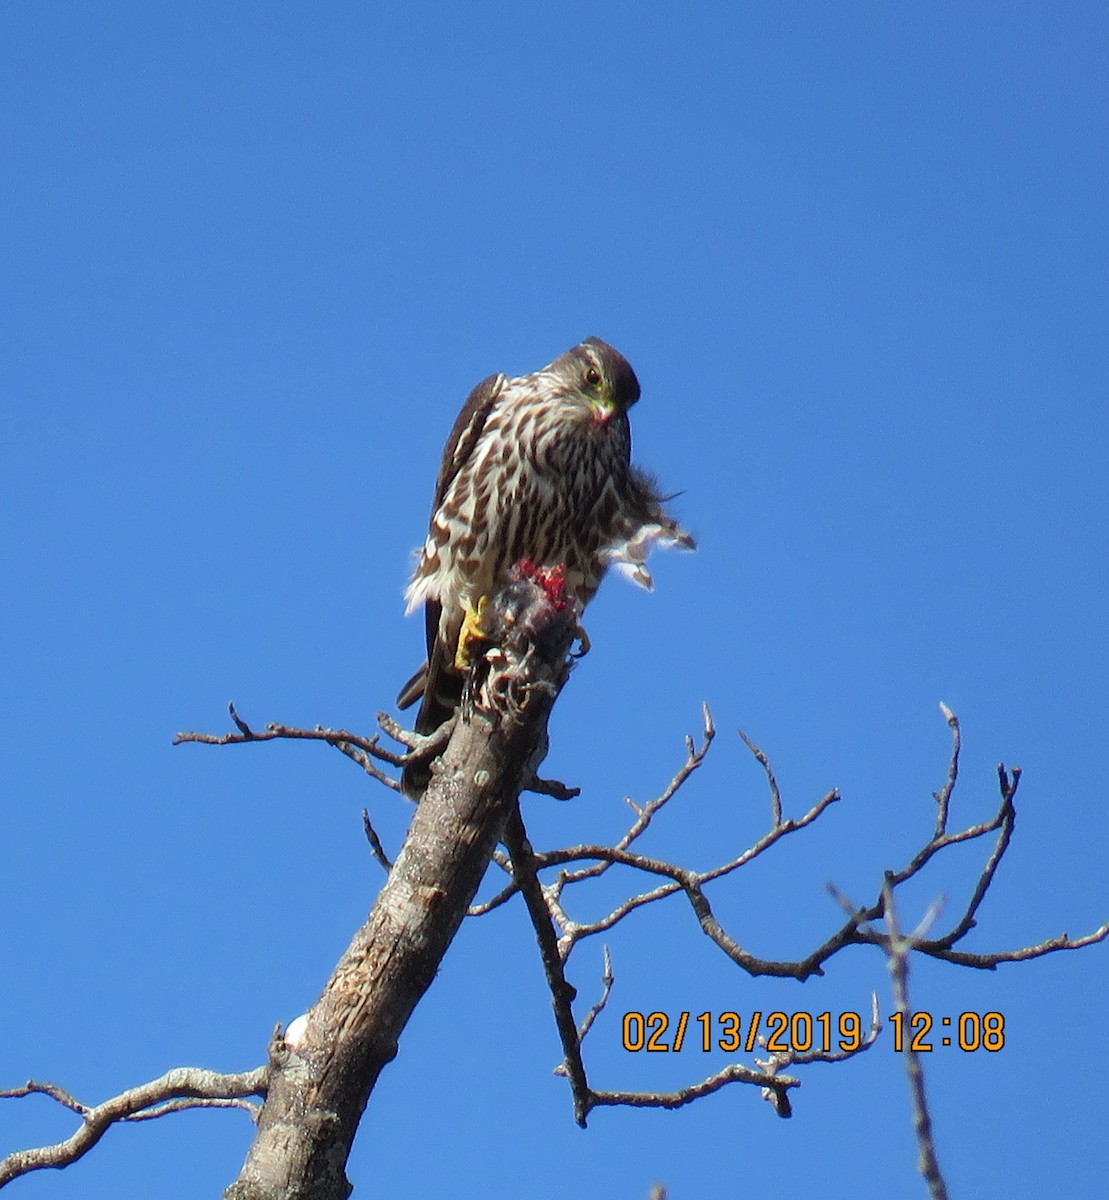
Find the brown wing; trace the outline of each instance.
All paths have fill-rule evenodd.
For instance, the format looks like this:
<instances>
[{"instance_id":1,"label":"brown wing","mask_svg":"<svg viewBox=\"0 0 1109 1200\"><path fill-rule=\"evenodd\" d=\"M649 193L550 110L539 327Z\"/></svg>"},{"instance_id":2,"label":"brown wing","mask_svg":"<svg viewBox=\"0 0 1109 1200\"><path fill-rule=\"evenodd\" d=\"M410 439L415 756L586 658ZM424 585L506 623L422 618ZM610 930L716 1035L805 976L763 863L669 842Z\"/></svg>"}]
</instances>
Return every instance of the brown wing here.
<instances>
[{"instance_id":1,"label":"brown wing","mask_svg":"<svg viewBox=\"0 0 1109 1200\"><path fill-rule=\"evenodd\" d=\"M451 483L473 451L490 413L506 382L506 377L501 373L487 378L478 384L469 395L455 423L447 440L437 480L432 508L432 517L438 509Z\"/></svg>"},{"instance_id":2,"label":"brown wing","mask_svg":"<svg viewBox=\"0 0 1109 1200\"><path fill-rule=\"evenodd\" d=\"M451 483L472 453L506 380L502 373L484 379L471 391L458 416L446 443L437 479L431 512L432 518L440 506ZM400 691L397 700L398 709L405 710L424 696L432 664L437 662L435 651L442 606L435 600L425 603L427 660Z\"/></svg>"}]
</instances>

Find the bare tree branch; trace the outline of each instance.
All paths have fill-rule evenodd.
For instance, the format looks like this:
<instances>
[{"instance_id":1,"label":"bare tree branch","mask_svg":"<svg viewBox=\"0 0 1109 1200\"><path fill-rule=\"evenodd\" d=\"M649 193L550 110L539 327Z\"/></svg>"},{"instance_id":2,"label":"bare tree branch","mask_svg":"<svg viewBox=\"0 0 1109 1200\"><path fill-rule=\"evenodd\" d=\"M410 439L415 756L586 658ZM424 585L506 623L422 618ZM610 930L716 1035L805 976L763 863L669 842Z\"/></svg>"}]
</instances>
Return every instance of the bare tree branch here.
<instances>
[{"instance_id":1,"label":"bare tree branch","mask_svg":"<svg viewBox=\"0 0 1109 1200\"><path fill-rule=\"evenodd\" d=\"M239 732L220 735L195 732L179 732L173 739L172 745L189 743L224 746L283 739L288 740L316 740L328 743L360 765L367 774L390 789L399 791L399 784L374 766L372 758L393 766L404 766L410 755L396 754L379 745L378 734L368 738L343 730L332 730L318 726L313 729L291 727L278 723L270 723L261 731L253 731L236 711L233 703L228 703L229 712Z\"/></svg>"},{"instance_id":2,"label":"bare tree branch","mask_svg":"<svg viewBox=\"0 0 1109 1200\"><path fill-rule=\"evenodd\" d=\"M683 868L667 861L632 853L617 846L583 845L537 854L537 865L540 869L582 860L592 860L606 865L619 864L670 880L670 882L628 898L607 915L590 923L576 923L563 913L558 921L563 934L559 944L565 958L576 943L611 928L637 909L680 892L686 894L705 932L735 961L752 974L796 974L791 965L762 960L746 952L716 924L703 889L705 884L724 877L746 865L768 850L782 838L808 826L840 797L835 790L828 793L798 820L784 819L751 847L724 864L703 872ZM596 872L588 869L561 874L552 888L553 897L558 900L567 886L595 876Z\"/></svg>"},{"instance_id":3,"label":"bare tree branch","mask_svg":"<svg viewBox=\"0 0 1109 1200\"><path fill-rule=\"evenodd\" d=\"M716 1073L693 1085L671 1092L591 1091L592 1107L612 1106L649 1107L676 1109L712 1094L733 1083L742 1083L759 1086L784 1096L789 1090L800 1086L801 1080L787 1075L774 1075L739 1064L729 1064ZM780 1102L779 1112L787 1116L790 1110L787 1102Z\"/></svg>"},{"instance_id":4,"label":"bare tree branch","mask_svg":"<svg viewBox=\"0 0 1109 1200\"><path fill-rule=\"evenodd\" d=\"M705 760L716 734L708 705L702 705L703 727L701 746L697 747L689 735L685 740L687 758L662 793L643 807L638 806L627 796L625 801L635 814L635 821L612 849L616 851L624 851L648 829L653 818L673 797ZM557 898L565 886L599 876L612 864L608 861L601 861L590 867L562 874L556 883L553 894ZM540 856L539 866L554 865L544 856Z\"/></svg>"},{"instance_id":5,"label":"bare tree branch","mask_svg":"<svg viewBox=\"0 0 1109 1200\"><path fill-rule=\"evenodd\" d=\"M815 1048L804 1053L791 1048L783 1053L773 1052L767 1061L756 1059L757 1065L769 1076L776 1076L780 1071L796 1065L810 1065L814 1063L835 1063L844 1061L868 1050L875 1042L882 1029L877 994L872 992L871 1003L872 1014L871 1024L866 1036L856 1047L837 1050ZM793 1114L788 1092L780 1092L765 1086L762 1091L762 1098L769 1102L780 1117L789 1118ZM760 1035L757 1043L765 1049L768 1045L768 1040Z\"/></svg>"},{"instance_id":6,"label":"bare tree branch","mask_svg":"<svg viewBox=\"0 0 1109 1200\"><path fill-rule=\"evenodd\" d=\"M380 746L378 734L368 738L343 730L324 729L321 725L311 729L292 727L277 723L269 723L262 731L254 731L238 714L232 702L227 706L239 732L220 735L196 732L179 732L173 739L172 745L188 743L223 746L261 742L278 739L307 740L321 740L333 745L344 742L390 765L399 766L404 765L405 757L391 752Z\"/></svg>"},{"instance_id":7,"label":"bare tree branch","mask_svg":"<svg viewBox=\"0 0 1109 1200\"><path fill-rule=\"evenodd\" d=\"M794 961L763 959L749 953L716 919L704 885L728 876L774 846L782 837L812 824L840 796L836 789L828 793L798 820L782 817L780 793L768 758L744 733L740 735L766 774L772 797L772 828L747 850L717 867L698 872L666 861L630 852L627 848L660 806L670 801L707 754L710 742L711 719L706 712L706 741L695 754L691 744L686 762L660 797L640 810L630 831L613 846L581 845L535 854L537 871L585 860L594 865L561 872L546 890L550 910L561 932L559 947L564 961L578 942L612 928L636 910L678 893L685 893L705 934L740 967L752 975L786 976L801 980L822 973L825 962L848 945L874 945L885 951L885 934L868 927L885 913L881 895L870 905L861 909L805 958ZM944 787L935 796L939 812L934 833L904 868L887 874L893 888L915 877L938 854L951 847L995 833L998 837L959 922L946 936L916 943L915 949L934 958L980 969L993 969L1002 962L1018 961L1065 949L1077 949L1109 937L1109 925L1099 927L1094 933L1074 940L1063 935L1020 950L975 955L952 948L975 926L975 917L1009 845L1016 818L1014 799L1021 777L1020 769L998 768L1002 799L994 818L950 834L947 830L950 802L957 778L961 742L958 720L945 705L940 708L952 732L952 750ZM590 922L576 922L567 912L563 896L569 888L596 876L615 863L668 881L627 898L605 916ZM488 904L493 908L511 895L511 887Z\"/></svg>"},{"instance_id":8,"label":"bare tree branch","mask_svg":"<svg viewBox=\"0 0 1109 1200\"><path fill-rule=\"evenodd\" d=\"M373 765L373 758L393 767L403 767L414 761L431 761L445 746L454 728L453 718L427 737L407 731L385 713L378 713L378 722L383 732L409 749L399 754L380 746L378 734L367 737L344 730L333 730L318 726L308 729L270 722L262 731L255 731L240 717L233 703L229 702L228 711L239 732L220 735L196 732L180 732L173 739L172 745L188 743L223 746L275 740L313 740L326 742L355 762L370 776L392 790L400 791L400 784Z\"/></svg>"},{"instance_id":9,"label":"bare tree branch","mask_svg":"<svg viewBox=\"0 0 1109 1200\"><path fill-rule=\"evenodd\" d=\"M434 978L488 866L523 785L532 778L546 745L546 719L568 672L567 654L575 624L572 611L547 613L543 649L524 647L518 659L502 653L494 664L484 659L474 667L463 708L414 815L403 845L366 921L336 966L321 996L305 1016L294 1042L275 1058L257 1133L238 1178L225 1193L226 1200L283 1200L293 1193L321 1200L345 1200L351 1188L343 1170L363 1111L382 1069L397 1053L398 1040L414 1008ZM536 603L550 608L550 599L536 587Z\"/></svg>"},{"instance_id":10,"label":"bare tree branch","mask_svg":"<svg viewBox=\"0 0 1109 1200\"><path fill-rule=\"evenodd\" d=\"M638 806L629 797L624 799L637 817L630 828L613 849L625 849L648 828L652 819L677 792L682 785L704 760L716 732L707 705L703 705L704 728L702 745L696 748L691 737L686 737L687 759L661 795L643 807ZM601 861L579 871L562 873L554 884L547 888L548 902L557 906L557 897L566 884L598 877L613 864L608 861ZM506 887L489 900L471 908L470 916L484 915L501 906L515 895L520 887L513 877ZM535 856L537 867L553 865L552 855ZM505 862L503 867L511 873L511 867ZM535 788L529 785L530 790L545 790ZM553 852L557 855L567 852ZM555 798L566 798L560 795Z\"/></svg>"},{"instance_id":11,"label":"bare tree branch","mask_svg":"<svg viewBox=\"0 0 1109 1200\"><path fill-rule=\"evenodd\" d=\"M580 1046L590 1031L596 1019L606 1007L615 981L609 947L604 944L603 954L602 992L599 998L591 1007L578 1030L578 1041Z\"/></svg>"},{"instance_id":12,"label":"bare tree branch","mask_svg":"<svg viewBox=\"0 0 1109 1200\"><path fill-rule=\"evenodd\" d=\"M876 991L871 993L871 1022L867 1033L858 1047L850 1049L831 1050L815 1049L805 1052L791 1050L784 1054L773 1057L775 1062L780 1062L782 1066L809 1065L815 1063L834 1063L843 1061L856 1056L873 1046L882 1029L879 1004ZM760 1044L766 1046L766 1038L760 1038Z\"/></svg>"},{"instance_id":13,"label":"bare tree branch","mask_svg":"<svg viewBox=\"0 0 1109 1200\"><path fill-rule=\"evenodd\" d=\"M563 1069L570 1082L573 1099L575 1120L579 1126L585 1126L592 1099L580 1050L580 1039L572 1012L572 1003L576 996L576 990L566 979L550 914L534 864L534 853L527 838L518 803L510 816L505 829L505 840L510 852L518 885L523 896L535 931L548 986L551 992L555 1019L565 1055Z\"/></svg>"},{"instance_id":14,"label":"bare tree branch","mask_svg":"<svg viewBox=\"0 0 1109 1200\"><path fill-rule=\"evenodd\" d=\"M94 1147L112 1125L118 1122L151 1119L188 1108L237 1106L256 1112L255 1106L245 1103L243 1097L265 1095L268 1067L259 1067L252 1071L236 1074L223 1074L199 1068L175 1068L158 1079L130 1089L96 1106L84 1105L55 1084L30 1081L22 1087L0 1092L0 1098L17 1098L35 1094L47 1095L82 1118L82 1124L74 1134L57 1144L14 1152L0 1162L0 1188L20 1176L39 1169L64 1167L79 1159Z\"/></svg>"},{"instance_id":15,"label":"bare tree branch","mask_svg":"<svg viewBox=\"0 0 1109 1200\"><path fill-rule=\"evenodd\" d=\"M875 929L872 923L888 917L894 889L919 874L936 855L953 846L996 833L995 841L959 923L943 937L926 940L924 928L912 936L908 949L962 965L991 969L1003 961L1017 961L1063 949L1076 949L1109 936L1109 924L1080 939L1055 938L1024 949L986 955L964 953L953 946L968 933L1011 840L1020 771L998 767L1001 803L993 819L948 833L951 800L957 780L961 740L957 717L943 704L941 710L953 736L945 784L935 796L938 817L930 838L901 870L886 872L876 901L862 908L848 906L845 923L805 958L794 961L763 960L751 954L717 921L704 887L725 877L772 848L781 838L813 823L840 795L831 790L797 820L783 817L781 794L768 757L747 735L739 734L766 776L771 796L771 829L749 848L719 866L699 871L632 851L630 847L703 762L715 735L710 714L705 710L705 737L699 748L688 737L686 760L661 795L642 807L628 801L636 816L630 828L613 846L583 845L536 853L525 839L510 850L518 867L512 882L475 912L487 912L507 901L517 889L524 891L547 973L565 1058L558 1072L568 1075L578 1123L598 1104L677 1107L734 1081L759 1082L780 1116L790 1116L788 1087L767 1083L788 1066L841 1061L871 1047L882 1028L875 995L870 1033L859 1046L839 1051L821 1050L773 1055L766 1061L756 1061L760 1071L735 1066L690 1087L671 1093L601 1092L588 1086L580 1041L607 1002L612 986L611 963L606 950L604 992L576 1034L571 1006L575 994L565 977L565 965L578 942L611 928L637 910L677 893L685 894L703 930L737 965L751 974L804 979L823 972L824 963L849 945L874 945L890 957L893 934ZM615 864L665 880L655 887L628 897L605 916L587 923L572 919L565 902L572 889L597 877ZM552 884L542 885L539 872L561 866ZM591 865L569 870L565 867L583 860Z\"/></svg>"},{"instance_id":16,"label":"bare tree branch","mask_svg":"<svg viewBox=\"0 0 1109 1200\"><path fill-rule=\"evenodd\" d=\"M226 745L282 739L326 741L392 789L399 785L377 767L429 761L432 777L395 864L388 857L365 809L362 822L372 854L388 875L366 924L358 931L316 1004L284 1038L274 1035L268 1065L243 1076L224 1076L183 1068L90 1109L53 1084L31 1082L0 1097L46 1094L81 1117L81 1129L57 1146L19 1152L0 1162L0 1184L34 1169L65 1165L86 1153L115 1121L152 1119L188 1107L251 1106L244 1096L264 1095L255 1142L226 1200L277 1200L289 1195L289 1183L321 1200L339 1200L350 1189L342 1170L363 1108L382 1068L396 1053L398 1038L465 914L486 914L521 893L536 933L563 1053L558 1072L567 1076L579 1125L599 1106L677 1108L739 1082L758 1086L780 1116L791 1115L790 1091L801 1084L789 1068L842 1061L872 1047L882 1026L874 996L870 1032L849 1047L771 1053L752 1067L737 1063L673 1092L599 1090L588 1084L582 1042L608 1003L615 981L606 945L601 996L578 1025L572 1009L577 994L566 973L570 954L581 941L614 927L633 913L675 894L685 895L705 935L748 974L807 980L848 945L875 945L888 959L897 1011L908 1015L908 957L914 952L979 970L1094 944L1109 937L1109 923L1078 939L1061 935L1021 949L976 955L957 948L971 929L1012 839L1021 771L998 766L1001 801L992 819L950 833L950 807L958 778L961 737L957 717L941 704L953 741L931 835L903 868L886 871L876 900L862 908L843 901L847 917L814 951L798 961L763 959L748 952L716 918L706 890L814 822L840 797L833 788L797 819L784 817L780 790L768 757L742 730L739 735L765 775L771 798L771 827L749 847L706 869L694 869L638 852L635 844L703 764L716 733L706 706L701 743L685 738L686 757L662 792L644 805L628 800L634 819L614 845L585 844L537 853L529 841L516 798L524 787L564 800L577 791L535 775L545 749L545 719L567 675L570 621L539 659L533 646L507 658L500 650L475 666L461 714L429 738L410 733L380 713L381 730L407 749L399 754L379 746L379 739L320 727L310 730L272 724L257 733L229 706L235 734L179 733L174 741ZM897 927L894 892L948 848L992 835L994 842L961 915L946 935L928 937L935 914L910 936ZM578 922L570 914L568 900L616 865L654 880L597 920ZM920 1061L906 1055L922 1169L934 1200L947 1196L936 1159ZM490 900L472 906L472 899L490 861L508 874L508 883ZM508 854L495 848L502 835Z\"/></svg>"},{"instance_id":17,"label":"bare tree branch","mask_svg":"<svg viewBox=\"0 0 1109 1200\"><path fill-rule=\"evenodd\" d=\"M904 1037L902 1046L912 1102L913 1125L919 1152L918 1166L933 1200L947 1200L948 1193L936 1153L931 1116L927 1101L923 1068L912 1037ZM909 958L917 943L917 935L904 935L899 928L894 899L894 885L888 879L883 888L882 897L886 923L888 966L891 978L895 1010L902 1015L902 1031L911 1030L913 1015L908 992ZM925 918L917 934L923 934L933 919L931 912Z\"/></svg>"}]
</instances>

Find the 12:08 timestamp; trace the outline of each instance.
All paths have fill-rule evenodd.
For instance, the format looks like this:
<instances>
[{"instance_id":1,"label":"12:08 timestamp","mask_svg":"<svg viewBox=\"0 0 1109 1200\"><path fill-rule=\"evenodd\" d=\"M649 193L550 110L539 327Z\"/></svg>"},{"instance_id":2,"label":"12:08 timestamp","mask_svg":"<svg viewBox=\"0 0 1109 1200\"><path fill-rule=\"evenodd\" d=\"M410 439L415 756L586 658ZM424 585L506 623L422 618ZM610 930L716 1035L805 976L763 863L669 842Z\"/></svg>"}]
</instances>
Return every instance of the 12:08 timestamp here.
<instances>
[{"instance_id":1,"label":"12:08 timestamp","mask_svg":"<svg viewBox=\"0 0 1109 1200\"><path fill-rule=\"evenodd\" d=\"M927 1012L922 1011L908 1015L898 1012L890 1013L889 1020L893 1028L893 1048L897 1053L907 1048L915 1052L932 1052L935 1046L934 1031L939 1030L939 1046L946 1047L956 1046L963 1051L972 1052L981 1049L991 1052L1002 1050L1005 1041L1004 1018L1000 1012L965 1012L956 1017L935 1017Z\"/></svg>"}]
</instances>

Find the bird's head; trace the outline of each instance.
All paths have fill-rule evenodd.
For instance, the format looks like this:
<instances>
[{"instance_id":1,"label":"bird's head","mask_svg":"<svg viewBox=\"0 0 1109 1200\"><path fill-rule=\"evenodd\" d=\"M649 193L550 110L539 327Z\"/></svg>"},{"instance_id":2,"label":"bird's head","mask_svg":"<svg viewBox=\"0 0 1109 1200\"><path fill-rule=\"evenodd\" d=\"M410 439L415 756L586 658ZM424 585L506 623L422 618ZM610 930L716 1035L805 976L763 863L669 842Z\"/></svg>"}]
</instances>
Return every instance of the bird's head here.
<instances>
[{"instance_id":1,"label":"bird's head","mask_svg":"<svg viewBox=\"0 0 1109 1200\"><path fill-rule=\"evenodd\" d=\"M640 397L640 385L630 364L616 349L595 337L589 337L557 358L545 371L557 378L563 389L565 398L588 408L594 422L604 426L616 415L625 413Z\"/></svg>"}]
</instances>

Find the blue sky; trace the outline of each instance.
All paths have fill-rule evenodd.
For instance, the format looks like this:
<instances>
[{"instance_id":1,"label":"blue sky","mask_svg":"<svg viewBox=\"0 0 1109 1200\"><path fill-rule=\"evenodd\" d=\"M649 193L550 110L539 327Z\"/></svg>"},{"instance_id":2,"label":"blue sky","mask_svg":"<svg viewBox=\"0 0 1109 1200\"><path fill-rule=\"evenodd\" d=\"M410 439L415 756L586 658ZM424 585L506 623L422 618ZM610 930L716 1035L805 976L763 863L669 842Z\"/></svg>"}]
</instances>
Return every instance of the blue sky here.
<instances>
[{"instance_id":1,"label":"blue sky","mask_svg":"<svg viewBox=\"0 0 1109 1200\"><path fill-rule=\"evenodd\" d=\"M939 700L962 717L966 756L953 819L969 824L993 813L998 760L1024 767L1016 839L967 947L991 951L1094 928L1106 916L1104 767L1107 602L1107 15L1094 3L852 4L35 4L13 0L1 9L0 358L0 743L5 764L0 847L2 1086L47 1077L92 1103L183 1062L239 1070L259 1062L271 1028L310 1005L381 883L361 836L359 809L368 804L390 850L399 845L408 810L324 746L171 747L177 729L225 730L227 699L249 720L369 728L420 659L420 621L403 618L402 588L425 523L440 448L468 388L489 372L533 370L589 333L616 344L636 366L645 395L633 415L637 459L658 472L702 548L656 560L653 597L611 579L588 614L593 645L555 713L549 772L585 789L571 805L530 797L524 813L539 847L619 836L626 795L647 800L670 778L708 700L722 733L713 755L645 847L705 867L755 840L769 819L762 778L732 732L741 725L771 754L793 816L835 785L845 798L814 827L712 894L739 939L757 954L802 956L838 922L825 882L865 901L927 836L949 746ZM791 1123L739 1087L678 1113L597 1111L586 1133L574 1128L540 967L521 905L465 926L372 1100L349 1169L359 1192L470 1197L645 1196L654 1181L701 1200L768 1191L821 1196L920 1195L902 1068L888 1038L849 1065L808 1069ZM1109 1069L1102 1027L1109 971L1105 947L981 975L924 962L913 973L914 1002L935 1015L1003 1011L1009 1040L996 1056L937 1049L927 1064L941 1162L954 1196L1098 1195ZM613 933L616 991L587 1048L597 1087L675 1087L719 1068L723 1055L629 1056L618 1045L622 1011L865 1010L872 987L890 1007L883 961L859 949L804 986L741 977L675 901ZM12 1185L25 1196L214 1195L235 1176L251 1132L242 1113L200 1113L113 1131L79 1166ZM942 894L956 913L986 852L980 846L942 862L902 900L907 921ZM44 1099L0 1105L0 1151L62 1137L73 1125ZM584 1003L600 988L596 940L571 961ZM579 910L597 916L614 889Z\"/></svg>"}]
</instances>

